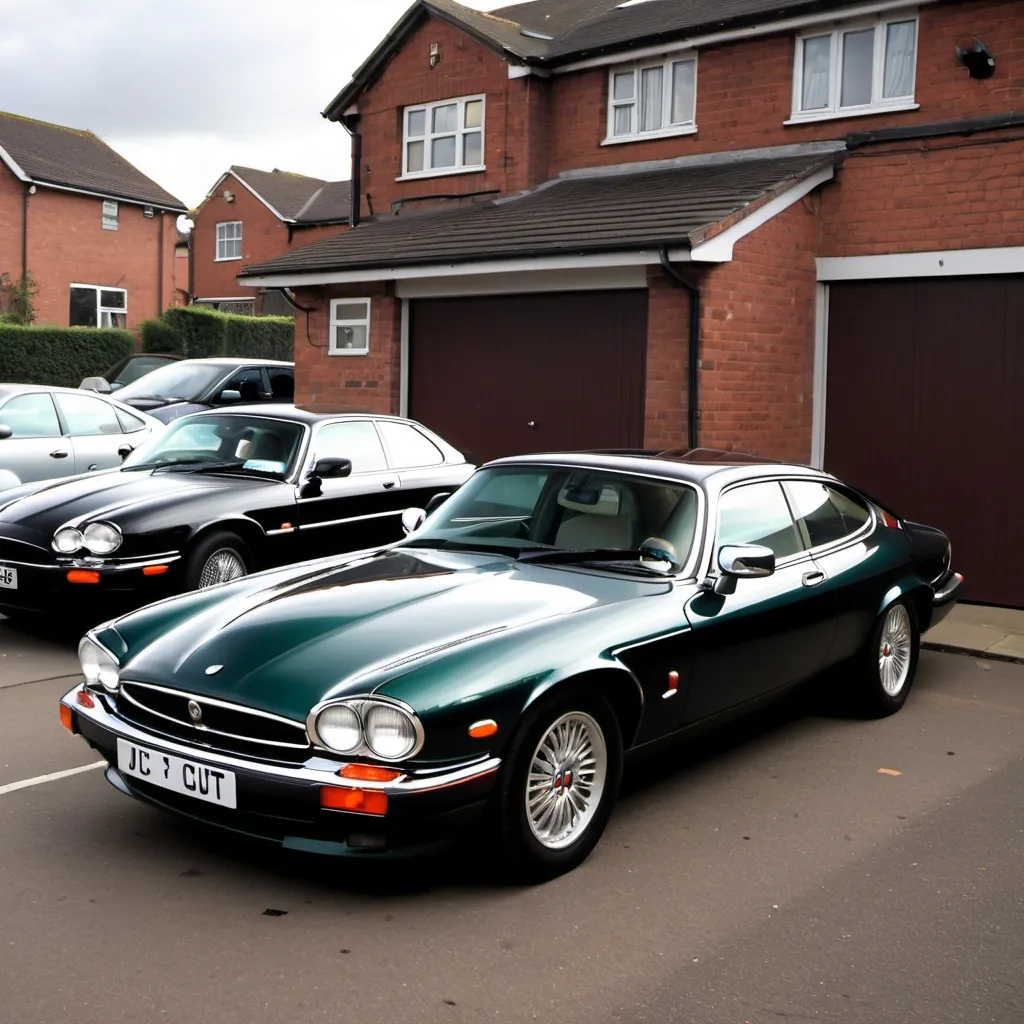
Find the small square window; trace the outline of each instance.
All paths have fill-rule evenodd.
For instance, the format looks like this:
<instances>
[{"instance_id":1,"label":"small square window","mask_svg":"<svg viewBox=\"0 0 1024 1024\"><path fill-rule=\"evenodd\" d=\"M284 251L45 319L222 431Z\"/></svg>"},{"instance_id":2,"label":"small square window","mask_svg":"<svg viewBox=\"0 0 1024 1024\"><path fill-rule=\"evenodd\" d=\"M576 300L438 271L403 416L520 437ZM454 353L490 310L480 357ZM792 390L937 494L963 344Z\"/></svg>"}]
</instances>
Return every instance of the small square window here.
<instances>
[{"instance_id":1,"label":"small square window","mask_svg":"<svg viewBox=\"0 0 1024 1024\"><path fill-rule=\"evenodd\" d=\"M102 226L103 230L117 231L119 228L119 206L117 202L113 201L104 201L102 205Z\"/></svg>"},{"instance_id":2,"label":"small square window","mask_svg":"<svg viewBox=\"0 0 1024 1024\"><path fill-rule=\"evenodd\" d=\"M69 326L122 328L126 326L127 300L126 290L119 288L107 288L91 285L74 284L70 286Z\"/></svg>"},{"instance_id":3,"label":"small square window","mask_svg":"<svg viewBox=\"0 0 1024 1024\"><path fill-rule=\"evenodd\" d=\"M371 302L369 298L343 299L331 299L330 310L329 337L329 355L367 355L369 350L370 310Z\"/></svg>"},{"instance_id":4,"label":"small square window","mask_svg":"<svg viewBox=\"0 0 1024 1024\"><path fill-rule=\"evenodd\" d=\"M485 97L475 96L426 104L406 109L404 114L403 165L402 176L421 175L426 176L484 168L484 155Z\"/></svg>"},{"instance_id":5,"label":"small square window","mask_svg":"<svg viewBox=\"0 0 1024 1024\"><path fill-rule=\"evenodd\" d=\"M608 120L608 142L636 139L658 135L685 134L695 132L696 78L696 56L611 70L610 76Z\"/></svg>"}]
</instances>

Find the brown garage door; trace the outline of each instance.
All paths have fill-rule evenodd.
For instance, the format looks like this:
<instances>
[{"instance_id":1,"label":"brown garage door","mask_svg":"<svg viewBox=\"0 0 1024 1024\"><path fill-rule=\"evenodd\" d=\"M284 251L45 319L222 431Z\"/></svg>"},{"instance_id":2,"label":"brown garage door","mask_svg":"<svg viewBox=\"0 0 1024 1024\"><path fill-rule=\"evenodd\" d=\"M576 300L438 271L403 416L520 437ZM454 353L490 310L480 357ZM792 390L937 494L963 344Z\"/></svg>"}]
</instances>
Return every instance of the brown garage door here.
<instances>
[{"instance_id":1,"label":"brown garage door","mask_svg":"<svg viewBox=\"0 0 1024 1024\"><path fill-rule=\"evenodd\" d=\"M538 451L641 446L643 436L647 294L645 290L415 300L411 304L409 389L409 414L481 460Z\"/></svg>"},{"instance_id":2,"label":"brown garage door","mask_svg":"<svg viewBox=\"0 0 1024 1024\"><path fill-rule=\"evenodd\" d=\"M1024 543L1019 535L1024 511L1024 277L1002 277L845 283L832 285L829 292L825 467L891 506L903 516L941 527L951 537L954 566L965 575L965 600L1024 607Z\"/></svg>"}]
</instances>

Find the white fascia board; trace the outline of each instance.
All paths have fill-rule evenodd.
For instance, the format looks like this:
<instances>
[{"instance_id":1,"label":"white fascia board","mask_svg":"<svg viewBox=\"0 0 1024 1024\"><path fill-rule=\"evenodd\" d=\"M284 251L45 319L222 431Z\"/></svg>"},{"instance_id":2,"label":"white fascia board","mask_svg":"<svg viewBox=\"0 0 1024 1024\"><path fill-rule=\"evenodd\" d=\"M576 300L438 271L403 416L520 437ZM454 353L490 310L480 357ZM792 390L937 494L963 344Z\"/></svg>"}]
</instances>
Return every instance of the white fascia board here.
<instances>
[{"instance_id":1,"label":"white fascia board","mask_svg":"<svg viewBox=\"0 0 1024 1024\"><path fill-rule=\"evenodd\" d=\"M1018 246L906 253L895 253L870 256L817 258L817 280L824 282L888 279L1015 274L1024 274L1024 246Z\"/></svg>"},{"instance_id":2,"label":"white fascia board","mask_svg":"<svg viewBox=\"0 0 1024 1024\"><path fill-rule=\"evenodd\" d=\"M544 257L388 268L371 268L349 271L295 272L236 278L240 286L287 287L303 287L364 282L409 280L423 278L440 278L467 275L503 274L527 271L550 271L652 265L660 262L658 249L616 253ZM690 249L672 249L668 257L674 262L689 262Z\"/></svg>"},{"instance_id":3,"label":"white fascia board","mask_svg":"<svg viewBox=\"0 0 1024 1024\"><path fill-rule=\"evenodd\" d=\"M170 206L156 202L127 198L119 195L78 188L35 179L26 179L41 188L46 188L76 194L99 198L130 206L149 207L164 213L174 213L180 215L187 215L187 207Z\"/></svg>"},{"instance_id":4,"label":"white fascia board","mask_svg":"<svg viewBox=\"0 0 1024 1024\"><path fill-rule=\"evenodd\" d=\"M664 55L670 55L681 51L789 32L821 24L834 23L906 8L915 8L938 2L940 0L880 0L850 8L812 14L743 28L693 36L666 44L620 51L610 55L587 59L552 68L552 74L563 74L590 68L614 65Z\"/></svg>"},{"instance_id":5,"label":"white fascia board","mask_svg":"<svg viewBox=\"0 0 1024 1024\"><path fill-rule=\"evenodd\" d=\"M30 177L25 173L17 163L4 148L0 145L0 158L13 174L23 182L27 183L31 181Z\"/></svg>"},{"instance_id":6,"label":"white fascia board","mask_svg":"<svg viewBox=\"0 0 1024 1024\"><path fill-rule=\"evenodd\" d=\"M509 79L515 79L533 76L546 79L550 77L552 72L546 69L520 64L514 64L510 62L507 66L507 75Z\"/></svg>"},{"instance_id":7,"label":"white fascia board","mask_svg":"<svg viewBox=\"0 0 1024 1024\"><path fill-rule=\"evenodd\" d=\"M733 257L733 248L738 241L801 199L819 185L833 178L834 166L828 166L803 179L792 187L761 206L735 224L704 242L694 246L691 251L691 259L695 262L729 262Z\"/></svg>"},{"instance_id":8,"label":"white fascia board","mask_svg":"<svg viewBox=\"0 0 1024 1024\"><path fill-rule=\"evenodd\" d=\"M234 178L241 184L269 210L276 217L283 222L288 223L294 223L294 219L285 217L279 212L235 171L230 171L225 173L221 180L229 175ZM214 190L218 187L214 185Z\"/></svg>"}]
</instances>

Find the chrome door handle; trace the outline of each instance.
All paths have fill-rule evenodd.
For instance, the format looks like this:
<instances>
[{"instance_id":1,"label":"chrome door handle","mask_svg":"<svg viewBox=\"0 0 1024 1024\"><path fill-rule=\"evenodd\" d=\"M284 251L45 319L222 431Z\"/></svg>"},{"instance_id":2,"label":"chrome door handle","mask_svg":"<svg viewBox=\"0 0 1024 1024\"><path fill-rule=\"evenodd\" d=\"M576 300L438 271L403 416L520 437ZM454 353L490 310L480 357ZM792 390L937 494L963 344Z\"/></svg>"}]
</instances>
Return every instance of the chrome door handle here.
<instances>
[{"instance_id":1,"label":"chrome door handle","mask_svg":"<svg viewBox=\"0 0 1024 1024\"><path fill-rule=\"evenodd\" d=\"M393 480L383 481L383 487L386 489L391 489L395 487L397 482Z\"/></svg>"},{"instance_id":2,"label":"chrome door handle","mask_svg":"<svg viewBox=\"0 0 1024 1024\"><path fill-rule=\"evenodd\" d=\"M50 452L50 457L56 459L60 459L68 457L69 452L65 450L58 450L60 449Z\"/></svg>"},{"instance_id":3,"label":"chrome door handle","mask_svg":"<svg viewBox=\"0 0 1024 1024\"><path fill-rule=\"evenodd\" d=\"M812 587L818 585L826 579L826 574L822 571L809 571L803 575L802 582L804 586Z\"/></svg>"}]
</instances>

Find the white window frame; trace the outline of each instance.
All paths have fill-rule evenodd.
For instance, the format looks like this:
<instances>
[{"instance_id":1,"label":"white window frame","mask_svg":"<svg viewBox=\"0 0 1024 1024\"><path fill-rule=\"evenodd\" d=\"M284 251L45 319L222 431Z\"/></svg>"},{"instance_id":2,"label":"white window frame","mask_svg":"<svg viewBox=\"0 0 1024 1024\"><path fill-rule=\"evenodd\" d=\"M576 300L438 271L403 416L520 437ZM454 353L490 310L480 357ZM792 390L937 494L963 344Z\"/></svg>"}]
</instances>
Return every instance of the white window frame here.
<instances>
[{"instance_id":1,"label":"white window frame","mask_svg":"<svg viewBox=\"0 0 1024 1024\"><path fill-rule=\"evenodd\" d=\"M478 172L486 170L486 94L476 94L410 106L403 108L402 155L402 172L399 181ZM432 139L452 136L456 137L457 163L453 166L434 168L428 166ZM434 109L457 103L457 128L453 131L431 132ZM464 162L464 136L480 132L481 140L480 163L467 166ZM408 143L421 140L424 144L424 169L420 171L408 171ZM481 102L481 123L479 127L464 128L465 104L475 101ZM410 114L424 112L424 135L410 138L408 130Z\"/></svg>"},{"instance_id":2,"label":"white window frame","mask_svg":"<svg viewBox=\"0 0 1024 1024\"><path fill-rule=\"evenodd\" d=\"M920 105L915 102L917 64L919 49L920 22L917 9L910 9L883 16L840 23L830 31L809 30L796 37L792 101L792 114L786 125L867 115L876 113L918 109ZM869 103L842 107L841 102L843 45L846 34L865 30L870 28L875 30L872 72L872 98ZM885 51L889 25L911 21L915 23L913 69L910 93L900 97L884 98ZM829 76L829 102L827 107L802 110L803 89L804 45L807 40L825 37L830 37Z\"/></svg>"},{"instance_id":3,"label":"white window frame","mask_svg":"<svg viewBox=\"0 0 1024 1024\"><path fill-rule=\"evenodd\" d=\"M101 221L103 230L115 231L119 231L119 205L117 201L105 200L102 203Z\"/></svg>"},{"instance_id":4,"label":"white window frame","mask_svg":"<svg viewBox=\"0 0 1024 1024\"><path fill-rule=\"evenodd\" d=\"M243 236L241 219L232 221L220 222L216 224L215 245L215 262L242 260L242 240ZM228 244L237 242L238 247L238 255L222 255L222 251L226 253ZM227 231L222 229L230 228L237 228L237 235L233 234L227 238Z\"/></svg>"},{"instance_id":5,"label":"white window frame","mask_svg":"<svg viewBox=\"0 0 1024 1024\"><path fill-rule=\"evenodd\" d=\"M698 53L691 51L673 55L667 58L624 65L614 65L609 68L606 137L600 145L611 145L650 139L695 134L697 130L696 117L698 70ZM665 120L659 129L639 131L642 72L658 68L663 70L663 91L662 108ZM671 117L673 70L675 64L692 63L694 78L694 102L690 117L686 120L674 122L667 119ZM626 101L616 101L614 96L615 76L633 73L633 99ZM631 132L627 134L614 135L614 119L616 108L632 106Z\"/></svg>"},{"instance_id":6,"label":"white window frame","mask_svg":"<svg viewBox=\"0 0 1024 1024\"><path fill-rule=\"evenodd\" d=\"M372 304L370 297L343 297L330 300L329 330L328 341L328 354L334 356L367 356L370 351L370 331ZM336 327L362 326L366 328L366 345L361 349L348 349L336 347ZM339 306L355 303L366 303L366 318L354 319L338 319L337 310Z\"/></svg>"},{"instance_id":7,"label":"white window frame","mask_svg":"<svg viewBox=\"0 0 1024 1024\"><path fill-rule=\"evenodd\" d=\"M125 318L125 323L127 327L127 289L118 287L97 285L74 282L70 284L69 289L93 289L96 293L96 302L97 310L95 327L99 328L104 326L103 322L103 314L123 314ZM124 304L122 308L104 307L101 302L101 298L104 291L121 293L124 297Z\"/></svg>"}]
</instances>

